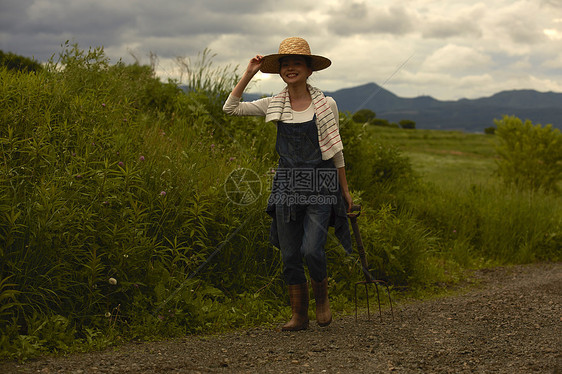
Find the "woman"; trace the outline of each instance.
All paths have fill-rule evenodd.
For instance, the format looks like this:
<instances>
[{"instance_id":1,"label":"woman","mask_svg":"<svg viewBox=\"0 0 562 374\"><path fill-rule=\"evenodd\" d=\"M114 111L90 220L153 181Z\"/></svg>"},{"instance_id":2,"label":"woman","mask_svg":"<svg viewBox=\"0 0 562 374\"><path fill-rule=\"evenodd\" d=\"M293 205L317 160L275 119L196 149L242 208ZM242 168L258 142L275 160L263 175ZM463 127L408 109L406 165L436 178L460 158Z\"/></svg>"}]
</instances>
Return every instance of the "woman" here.
<instances>
[{"instance_id":1,"label":"woman","mask_svg":"<svg viewBox=\"0 0 562 374\"><path fill-rule=\"evenodd\" d=\"M233 115L246 115L265 116L265 121L274 121L277 125L276 149L280 157L267 210L273 218L271 229L271 242L281 250L284 267L282 272L287 283L293 318L281 328L285 331L296 331L308 328L308 314L309 292L304 267L305 261L308 268L316 304L317 323L321 326L328 326L332 320L328 297L326 255L324 249L329 225L335 226L336 235L346 250L351 253L351 241L346 213L351 210L352 200L347 184L343 154L343 147L339 133L339 117L336 102L306 82L312 72L327 68L332 62L327 58L311 54L308 43L302 38L293 37L282 40L278 53L266 56L258 55L251 59L242 77L231 93L223 108L226 113ZM278 95L250 102L240 102L242 95L249 82L259 70L265 73L278 73L286 84L286 88Z\"/></svg>"}]
</instances>

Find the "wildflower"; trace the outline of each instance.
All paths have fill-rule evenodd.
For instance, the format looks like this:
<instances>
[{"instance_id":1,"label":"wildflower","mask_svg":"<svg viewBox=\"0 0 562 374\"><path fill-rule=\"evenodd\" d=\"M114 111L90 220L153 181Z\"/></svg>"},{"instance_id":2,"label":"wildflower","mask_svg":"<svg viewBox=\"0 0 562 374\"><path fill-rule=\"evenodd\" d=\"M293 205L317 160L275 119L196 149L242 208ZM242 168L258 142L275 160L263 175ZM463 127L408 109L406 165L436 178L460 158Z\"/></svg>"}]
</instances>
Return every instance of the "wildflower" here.
<instances>
[{"instance_id":1,"label":"wildflower","mask_svg":"<svg viewBox=\"0 0 562 374\"><path fill-rule=\"evenodd\" d=\"M76 155L75 151L74 153L73 151L72 156L75 157Z\"/></svg>"},{"instance_id":2,"label":"wildflower","mask_svg":"<svg viewBox=\"0 0 562 374\"><path fill-rule=\"evenodd\" d=\"M124 165L125 164L121 161L119 161L118 164L120 167L123 167Z\"/></svg>"},{"instance_id":3,"label":"wildflower","mask_svg":"<svg viewBox=\"0 0 562 374\"><path fill-rule=\"evenodd\" d=\"M111 277L112 278L109 278L108 282L110 283L108 284L115 285L117 284L117 280L115 278Z\"/></svg>"},{"instance_id":4,"label":"wildflower","mask_svg":"<svg viewBox=\"0 0 562 374\"><path fill-rule=\"evenodd\" d=\"M139 158L140 161L144 161L145 159L145 158L142 154Z\"/></svg>"},{"instance_id":5,"label":"wildflower","mask_svg":"<svg viewBox=\"0 0 562 374\"><path fill-rule=\"evenodd\" d=\"M160 196L166 196L166 192L165 191L161 191L160 194Z\"/></svg>"},{"instance_id":6,"label":"wildflower","mask_svg":"<svg viewBox=\"0 0 562 374\"><path fill-rule=\"evenodd\" d=\"M216 144L211 144L211 146L210 146L212 150L214 149L215 145Z\"/></svg>"},{"instance_id":7,"label":"wildflower","mask_svg":"<svg viewBox=\"0 0 562 374\"><path fill-rule=\"evenodd\" d=\"M237 158L234 157L231 157L230 156L229 161L233 161Z\"/></svg>"},{"instance_id":8,"label":"wildflower","mask_svg":"<svg viewBox=\"0 0 562 374\"><path fill-rule=\"evenodd\" d=\"M103 201L102 203L103 205L107 205L110 203L107 201Z\"/></svg>"},{"instance_id":9,"label":"wildflower","mask_svg":"<svg viewBox=\"0 0 562 374\"><path fill-rule=\"evenodd\" d=\"M80 174L78 174L74 177L77 179L81 179L83 176Z\"/></svg>"},{"instance_id":10,"label":"wildflower","mask_svg":"<svg viewBox=\"0 0 562 374\"><path fill-rule=\"evenodd\" d=\"M164 316L162 315L158 315L158 317L160 320L164 320Z\"/></svg>"},{"instance_id":11,"label":"wildflower","mask_svg":"<svg viewBox=\"0 0 562 374\"><path fill-rule=\"evenodd\" d=\"M107 105L104 103L100 104L104 107Z\"/></svg>"}]
</instances>

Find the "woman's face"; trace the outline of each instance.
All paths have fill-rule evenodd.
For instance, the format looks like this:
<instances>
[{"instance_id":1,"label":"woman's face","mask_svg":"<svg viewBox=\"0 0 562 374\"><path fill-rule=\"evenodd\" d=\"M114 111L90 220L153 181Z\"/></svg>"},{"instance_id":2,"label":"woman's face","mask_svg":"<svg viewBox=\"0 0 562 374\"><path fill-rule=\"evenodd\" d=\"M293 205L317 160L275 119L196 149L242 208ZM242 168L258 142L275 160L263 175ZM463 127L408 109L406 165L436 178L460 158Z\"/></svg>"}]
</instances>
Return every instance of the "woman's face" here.
<instances>
[{"instance_id":1,"label":"woman's face","mask_svg":"<svg viewBox=\"0 0 562 374\"><path fill-rule=\"evenodd\" d=\"M290 56L280 59L280 75L286 84L293 84L306 83L307 79L312 73L312 69L308 66L305 58L301 56Z\"/></svg>"}]
</instances>

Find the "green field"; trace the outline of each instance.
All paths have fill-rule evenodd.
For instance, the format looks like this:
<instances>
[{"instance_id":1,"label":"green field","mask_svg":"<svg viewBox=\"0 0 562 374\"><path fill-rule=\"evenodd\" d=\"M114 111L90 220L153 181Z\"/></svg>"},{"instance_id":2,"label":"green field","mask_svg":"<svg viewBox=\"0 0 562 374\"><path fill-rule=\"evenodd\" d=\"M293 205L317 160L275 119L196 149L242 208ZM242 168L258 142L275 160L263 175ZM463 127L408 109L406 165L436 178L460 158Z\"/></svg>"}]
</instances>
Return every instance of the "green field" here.
<instances>
[{"instance_id":1,"label":"green field","mask_svg":"<svg viewBox=\"0 0 562 374\"><path fill-rule=\"evenodd\" d=\"M415 171L425 180L445 187L460 187L472 184L495 183L498 177L494 175L496 168L495 160L496 154L494 150L494 136L490 135L441 130L408 130L386 127L372 126L369 130L377 140L396 146L402 151L403 155L409 158Z\"/></svg>"},{"instance_id":2,"label":"green field","mask_svg":"<svg viewBox=\"0 0 562 374\"><path fill-rule=\"evenodd\" d=\"M372 129L375 137L395 145L401 149L404 155L410 159L415 170L426 180L444 186L453 187L474 184L486 183L497 180L494 174L496 166L494 160L495 154L493 145L494 137L489 135L465 133L456 131L432 130L417 130L411 131L382 127Z\"/></svg>"},{"instance_id":3,"label":"green field","mask_svg":"<svg viewBox=\"0 0 562 374\"><path fill-rule=\"evenodd\" d=\"M381 141L398 147L411 162L413 167L424 180L446 187L461 188L472 185L493 184L500 183L497 173L497 165L496 161L498 156L495 150L496 136L480 133L467 133L458 131L436 130L407 130L396 128L376 126L371 126L369 130L375 138ZM557 184L562 190L562 181Z\"/></svg>"}]
</instances>

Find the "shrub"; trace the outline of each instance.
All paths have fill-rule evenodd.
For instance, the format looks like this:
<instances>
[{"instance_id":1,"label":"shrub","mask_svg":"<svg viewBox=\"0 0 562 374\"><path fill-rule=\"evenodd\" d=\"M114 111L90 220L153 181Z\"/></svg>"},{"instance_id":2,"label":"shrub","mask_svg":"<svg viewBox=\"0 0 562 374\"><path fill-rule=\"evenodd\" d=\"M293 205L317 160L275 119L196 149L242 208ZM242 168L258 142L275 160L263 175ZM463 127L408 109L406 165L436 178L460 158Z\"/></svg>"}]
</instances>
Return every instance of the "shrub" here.
<instances>
[{"instance_id":1,"label":"shrub","mask_svg":"<svg viewBox=\"0 0 562 374\"><path fill-rule=\"evenodd\" d=\"M367 123L371 123L376 117L376 113L369 109L362 109L353 114L352 119L354 122L362 124Z\"/></svg>"},{"instance_id":2,"label":"shrub","mask_svg":"<svg viewBox=\"0 0 562 374\"><path fill-rule=\"evenodd\" d=\"M184 95L174 84L161 84L149 67L137 65L110 64L102 48L85 50L66 44L58 60L50 62L43 71L31 74L0 68L0 157L3 161L0 177L0 327L4 333L0 342L0 356L23 359L48 350L58 349L46 334L62 344L77 338L97 346L108 345L95 337L124 334L128 337L218 330L231 323L244 324L263 316L262 312L248 311L262 306L261 300L244 303L235 312L223 313L237 303L238 292L253 295L252 283L256 290L278 275L279 255L268 247L263 208L256 205L243 210L226 202L222 185L232 168L247 167L264 176L270 165L255 157L250 139L247 147L236 147L229 135L244 137L244 130L218 137L214 130L222 125L222 110L215 108L216 97L206 101L204 90ZM267 313L280 301L270 298ZM240 126L255 127L255 123L240 122ZM260 217L248 221L241 227L244 217Z\"/></svg>"},{"instance_id":3,"label":"shrub","mask_svg":"<svg viewBox=\"0 0 562 374\"><path fill-rule=\"evenodd\" d=\"M558 129L553 128L550 124L543 127L539 124L533 125L529 119L524 122L513 116L505 116L502 120L495 120L497 128L496 132L497 138L496 151L499 157L497 162L499 174L506 184L513 184L521 188L528 188L533 190L558 191L557 183L562 180L562 135Z\"/></svg>"},{"instance_id":4,"label":"shrub","mask_svg":"<svg viewBox=\"0 0 562 374\"><path fill-rule=\"evenodd\" d=\"M411 120L400 120L399 123L400 127L404 129L414 129L416 128L416 124L415 121Z\"/></svg>"},{"instance_id":5,"label":"shrub","mask_svg":"<svg viewBox=\"0 0 562 374\"><path fill-rule=\"evenodd\" d=\"M0 66L6 66L8 70L13 70L27 72L34 72L42 70L43 68L41 64L35 60L22 56L11 53L10 52L6 53L0 50Z\"/></svg>"},{"instance_id":6,"label":"shrub","mask_svg":"<svg viewBox=\"0 0 562 374\"><path fill-rule=\"evenodd\" d=\"M365 226L364 235L364 240L369 258L369 262L373 271L373 276L385 280L391 280L394 285L407 286L420 285L436 281L437 277L431 268L430 263L431 254L435 251L435 245L430 231L407 210L393 210L388 204L383 206L375 212L366 211L364 219L371 218L373 223Z\"/></svg>"},{"instance_id":7,"label":"shrub","mask_svg":"<svg viewBox=\"0 0 562 374\"><path fill-rule=\"evenodd\" d=\"M388 120L379 118L375 118L369 122L371 125L385 127L390 127L397 128L399 127L398 124L389 122Z\"/></svg>"},{"instance_id":8,"label":"shrub","mask_svg":"<svg viewBox=\"0 0 562 374\"><path fill-rule=\"evenodd\" d=\"M361 125L344 116L341 122L341 134L344 144L344 154L350 187L354 190L361 191L363 198L375 206L388 202L396 201L396 194L410 188L415 182L410 160L403 156L398 148L390 144L378 142L368 131L366 124Z\"/></svg>"}]
</instances>

